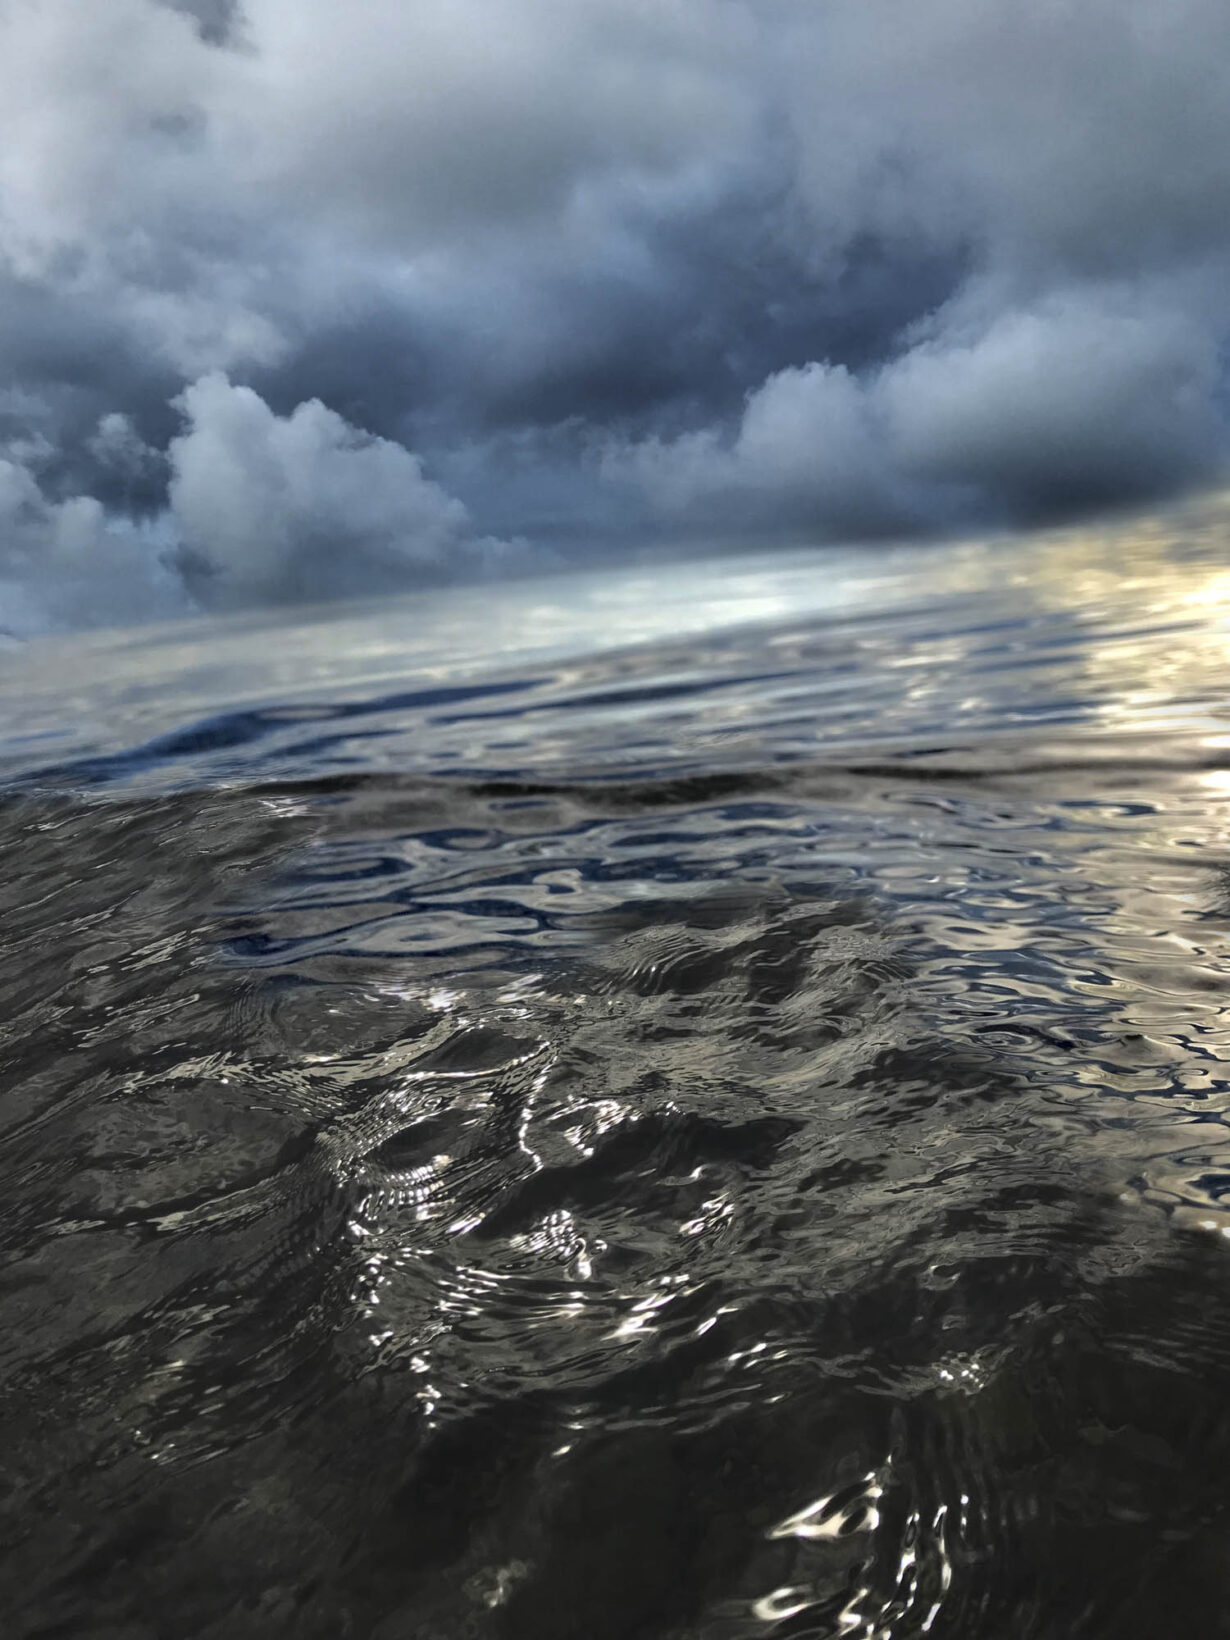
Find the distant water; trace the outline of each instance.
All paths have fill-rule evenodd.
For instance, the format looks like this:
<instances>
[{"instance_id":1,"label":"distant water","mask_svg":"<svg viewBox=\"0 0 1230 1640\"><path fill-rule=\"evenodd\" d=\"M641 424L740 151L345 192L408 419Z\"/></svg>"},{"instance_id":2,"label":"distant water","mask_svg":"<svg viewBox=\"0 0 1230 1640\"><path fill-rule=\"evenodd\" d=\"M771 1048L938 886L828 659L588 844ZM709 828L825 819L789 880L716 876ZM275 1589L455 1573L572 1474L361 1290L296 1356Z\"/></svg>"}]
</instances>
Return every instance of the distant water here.
<instances>
[{"instance_id":1,"label":"distant water","mask_svg":"<svg viewBox=\"0 0 1230 1640\"><path fill-rule=\"evenodd\" d=\"M630 569L274 623L252 620L13 648L0 658L0 1629L17 1640L679 1640L810 1637L1054 1640L1230 1635L1230 536L1165 520L1020 542Z\"/></svg>"}]
</instances>

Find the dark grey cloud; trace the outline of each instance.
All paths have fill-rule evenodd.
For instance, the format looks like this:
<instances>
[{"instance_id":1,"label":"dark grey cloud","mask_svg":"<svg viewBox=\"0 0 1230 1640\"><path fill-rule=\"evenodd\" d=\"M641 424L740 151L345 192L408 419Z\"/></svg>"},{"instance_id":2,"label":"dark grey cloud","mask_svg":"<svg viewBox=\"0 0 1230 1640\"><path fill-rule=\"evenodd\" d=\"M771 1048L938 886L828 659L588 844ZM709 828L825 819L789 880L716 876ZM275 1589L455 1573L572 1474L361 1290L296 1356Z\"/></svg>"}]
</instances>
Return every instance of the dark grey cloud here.
<instances>
[{"instance_id":1,"label":"dark grey cloud","mask_svg":"<svg viewBox=\"0 0 1230 1640\"><path fill-rule=\"evenodd\" d=\"M203 40L214 45L235 44L241 37L242 12L238 0L162 0L168 7L193 19Z\"/></svg>"},{"instance_id":2,"label":"dark grey cloud","mask_svg":"<svg viewBox=\"0 0 1230 1640\"><path fill-rule=\"evenodd\" d=\"M1060 0L1035 8L988 0L524 0L376 0L346 8L299 0L0 0L0 626L12 628L390 587L528 561L540 547L565 557L721 533L834 539L1044 520L1220 483L1227 456L1226 334L1230 326L1230 11L1221 0Z\"/></svg>"}]
</instances>

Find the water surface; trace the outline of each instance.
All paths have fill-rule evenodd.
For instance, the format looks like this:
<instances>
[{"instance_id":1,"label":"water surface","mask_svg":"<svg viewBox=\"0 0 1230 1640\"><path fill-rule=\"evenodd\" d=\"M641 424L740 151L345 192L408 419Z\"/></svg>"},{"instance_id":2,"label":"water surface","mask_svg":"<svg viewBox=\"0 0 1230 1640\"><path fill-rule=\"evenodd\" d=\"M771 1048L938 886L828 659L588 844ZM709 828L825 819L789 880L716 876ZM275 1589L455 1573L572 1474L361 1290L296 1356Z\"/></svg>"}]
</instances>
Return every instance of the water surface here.
<instances>
[{"instance_id":1,"label":"water surface","mask_svg":"<svg viewBox=\"0 0 1230 1640\"><path fill-rule=\"evenodd\" d=\"M635 569L274 623L257 619L31 646L2 655L0 839L0 1598L7 1634L85 1640L455 1640L1156 1636L1230 1634L1230 1080L1227 1069L1230 585L1224 528L1172 519L1011 543Z\"/></svg>"}]
</instances>

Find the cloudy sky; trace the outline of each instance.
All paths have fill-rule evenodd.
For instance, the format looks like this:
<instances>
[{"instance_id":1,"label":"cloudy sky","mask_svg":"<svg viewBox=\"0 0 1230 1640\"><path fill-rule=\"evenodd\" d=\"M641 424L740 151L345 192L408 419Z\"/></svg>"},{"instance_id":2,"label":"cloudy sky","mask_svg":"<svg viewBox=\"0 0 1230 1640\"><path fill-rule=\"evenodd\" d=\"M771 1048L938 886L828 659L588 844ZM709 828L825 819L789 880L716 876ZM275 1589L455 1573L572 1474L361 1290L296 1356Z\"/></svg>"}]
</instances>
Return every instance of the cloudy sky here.
<instances>
[{"instance_id":1,"label":"cloudy sky","mask_svg":"<svg viewBox=\"0 0 1230 1640\"><path fill-rule=\"evenodd\" d=\"M1217 484L1227 459L1226 335L1230 326L1230 9L1225 0L507 0L0 0L0 629L14 631L377 590L629 551L694 551L702 541L850 540L1034 523Z\"/></svg>"}]
</instances>

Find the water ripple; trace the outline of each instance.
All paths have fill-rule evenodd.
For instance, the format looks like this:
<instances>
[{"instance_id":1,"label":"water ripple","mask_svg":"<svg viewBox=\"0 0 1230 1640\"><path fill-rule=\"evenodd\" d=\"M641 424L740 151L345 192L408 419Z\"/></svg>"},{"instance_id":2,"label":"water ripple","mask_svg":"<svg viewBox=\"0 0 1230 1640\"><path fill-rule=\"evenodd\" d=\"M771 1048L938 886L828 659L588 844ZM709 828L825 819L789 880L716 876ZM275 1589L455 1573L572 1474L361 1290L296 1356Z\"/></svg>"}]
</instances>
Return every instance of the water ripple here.
<instances>
[{"instance_id":1,"label":"water ripple","mask_svg":"<svg viewBox=\"0 0 1230 1640\"><path fill-rule=\"evenodd\" d=\"M16 770L2 797L0 1140L0 1576L11 1633L30 1636L552 1640L786 1636L1054 1640L1224 1631L1230 1364L1230 959L1219 603L1192 614L1198 559L1141 615L1101 582L1095 610L1009 607L1017 593L921 602L582 658L498 680L395 686L357 701L283 701L193 717L136 745Z\"/></svg>"}]
</instances>

